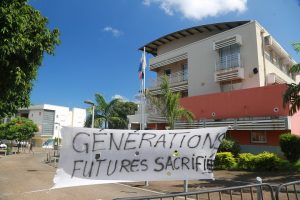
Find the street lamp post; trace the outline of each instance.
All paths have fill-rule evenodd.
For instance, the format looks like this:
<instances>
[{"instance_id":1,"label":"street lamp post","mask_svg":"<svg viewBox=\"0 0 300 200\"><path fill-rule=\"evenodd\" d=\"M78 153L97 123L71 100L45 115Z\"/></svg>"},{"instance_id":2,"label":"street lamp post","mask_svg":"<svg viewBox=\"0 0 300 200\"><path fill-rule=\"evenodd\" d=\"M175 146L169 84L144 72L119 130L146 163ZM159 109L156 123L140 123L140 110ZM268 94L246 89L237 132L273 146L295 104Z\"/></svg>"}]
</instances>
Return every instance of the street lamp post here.
<instances>
[{"instance_id":1,"label":"street lamp post","mask_svg":"<svg viewBox=\"0 0 300 200\"><path fill-rule=\"evenodd\" d=\"M94 117L95 105L92 101L88 100L86 100L83 102L92 106L92 119L91 128L94 128Z\"/></svg>"}]
</instances>

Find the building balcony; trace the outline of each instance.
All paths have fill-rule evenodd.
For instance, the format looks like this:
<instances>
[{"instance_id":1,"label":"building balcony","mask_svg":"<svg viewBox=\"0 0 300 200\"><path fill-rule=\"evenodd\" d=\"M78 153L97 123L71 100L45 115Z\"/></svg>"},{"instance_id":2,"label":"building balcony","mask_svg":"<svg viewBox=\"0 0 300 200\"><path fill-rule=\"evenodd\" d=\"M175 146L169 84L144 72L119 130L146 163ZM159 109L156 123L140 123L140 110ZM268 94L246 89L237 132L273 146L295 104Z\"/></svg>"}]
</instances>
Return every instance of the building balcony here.
<instances>
[{"instance_id":1,"label":"building balcony","mask_svg":"<svg viewBox=\"0 0 300 200\"><path fill-rule=\"evenodd\" d=\"M187 53L178 52L176 51L172 51L167 53L166 53L162 55L151 58L149 63L150 65L150 70L155 71L159 68L178 62L180 62L186 60L187 60L188 56Z\"/></svg>"},{"instance_id":2,"label":"building balcony","mask_svg":"<svg viewBox=\"0 0 300 200\"><path fill-rule=\"evenodd\" d=\"M270 50L268 51L273 51L281 58L284 65L287 65L292 66L296 64L296 61L292 59L292 58L281 46L272 36L269 35L264 37L264 41L265 49Z\"/></svg>"},{"instance_id":3,"label":"building balcony","mask_svg":"<svg viewBox=\"0 0 300 200\"><path fill-rule=\"evenodd\" d=\"M288 124L288 117L280 117L276 118L268 117L254 117L248 119L238 118L226 119L218 121L212 120L202 120L191 122L193 123L181 122L179 121L175 123L175 129L207 128L210 127L221 127L225 126L230 127L234 130L287 130L289 129Z\"/></svg>"},{"instance_id":4,"label":"building balcony","mask_svg":"<svg viewBox=\"0 0 300 200\"><path fill-rule=\"evenodd\" d=\"M244 79L244 68L242 67L240 55L239 53L235 53L237 54L232 54L218 59L220 60L217 60L215 68L215 82L224 82L228 81L239 80Z\"/></svg>"},{"instance_id":5,"label":"building balcony","mask_svg":"<svg viewBox=\"0 0 300 200\"><path fill-rule=\"evenodd\" d=\"M188 74L187 72L179 71L181 72L171 73L168 77L169 83L171 91L176 92L186 90L188 89ZM151 81L150 85L149 90L152 94L157 95L155 94L160 94L160 86L162 82L162 77L157 77L157 79L155 80L149 80Z\"/></svg>"}]
</instances>

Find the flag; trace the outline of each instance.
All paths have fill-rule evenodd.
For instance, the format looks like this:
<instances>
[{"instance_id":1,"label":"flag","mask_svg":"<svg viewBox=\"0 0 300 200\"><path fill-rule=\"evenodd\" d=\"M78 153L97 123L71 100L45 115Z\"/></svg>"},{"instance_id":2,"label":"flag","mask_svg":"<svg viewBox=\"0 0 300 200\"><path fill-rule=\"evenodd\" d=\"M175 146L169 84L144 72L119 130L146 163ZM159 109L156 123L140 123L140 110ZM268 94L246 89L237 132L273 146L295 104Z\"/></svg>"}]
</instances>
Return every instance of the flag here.
<instances>
[{"instance_id":1,"label":"flag","mask_svg":"<svg viewBox=\"0 0 300 200\"><path fill-rule=\"evenodd\" d=\"M140 80L144 79L146 64L147 66L146 61L146 56L145 49L144 47L144 51L141 58L138 72L138 76Z\"/></svg>"}]
</instances>

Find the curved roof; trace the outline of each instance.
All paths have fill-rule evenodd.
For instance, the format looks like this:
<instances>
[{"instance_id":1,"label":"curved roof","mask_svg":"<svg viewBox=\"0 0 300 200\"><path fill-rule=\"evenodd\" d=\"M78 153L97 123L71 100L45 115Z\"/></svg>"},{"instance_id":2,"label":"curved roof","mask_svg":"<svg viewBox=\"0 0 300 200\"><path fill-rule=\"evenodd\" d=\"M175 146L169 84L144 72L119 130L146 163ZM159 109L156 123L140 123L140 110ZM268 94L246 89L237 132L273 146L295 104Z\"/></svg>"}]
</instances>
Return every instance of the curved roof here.
<instances>
[{"instance_id":1,"label":"curved roof","mask_svg":"<svg viewBox=\"0 0 300 200\"><path fill-rule=\"evenodd\" d=\"M199 33L203 33L207 34L208 33L213 33L210 35L217 34L211 32L216 31L222 32L250 22L250 20L245 20L247 21L240 21L226 22L210 24L197 26L185 29L180 30L166 35L159 38L147 44L140 48L139 49L139 50L143 50L144 46L146 48L146 52L150 53L154 55L157 55L157 48L160 46L173 41Z\"/></svg>"}]
</instances>

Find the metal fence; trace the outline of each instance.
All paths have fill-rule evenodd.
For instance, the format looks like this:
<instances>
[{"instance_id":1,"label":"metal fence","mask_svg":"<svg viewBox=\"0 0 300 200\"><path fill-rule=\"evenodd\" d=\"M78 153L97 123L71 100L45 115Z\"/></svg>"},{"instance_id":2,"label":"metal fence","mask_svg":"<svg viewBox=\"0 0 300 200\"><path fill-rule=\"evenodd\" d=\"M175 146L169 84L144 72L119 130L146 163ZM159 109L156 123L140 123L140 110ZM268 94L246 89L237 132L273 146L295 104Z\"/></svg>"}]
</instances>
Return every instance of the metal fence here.
<instances>
[{"instance_id":1,"label":"metal fence","mask_svg":"<svg viewBox=\"0 0 300 200\"><path fill-rule=\"evenodd\" d=\"M114 200L177 200L181 199L188 200L245 200L300 200L300 181L294 181L296 182L291 182L278 185L271 185L266 183L258 184L254 184L241 186L222 188L192 192L180 193L169 194L148 196L130 197L122 198L118 198Z\"/></svg>"},{"instance_id":2,"label":"metal fence","mask_svg":"<svg viewBox=\"0 0 300 200\"><path fill-rule=\"evenodd\" d=\"M300 198L300 181L293 181L295 182L291 182L279 185L276 190L276 199L279 200L299 200Z\"/></svg>"},{"instance_id":3,"label":"metal fence","mask_svg":"<svg viewBox=\"0 0 300 200\"><path fill-rule=\"evenodd\" d=\"M114 200L175 200L179 199L190 200L194 199L199 200L237 200L276 200L274 194L273 187L268 184L255 184L240 186L209 190L192 192L183 193L167 194L163 195L143 196L138 197L118 198Z\"/></svg>"}]
</instances>

